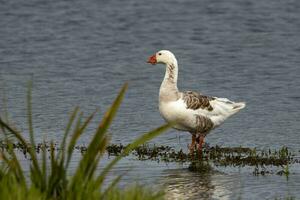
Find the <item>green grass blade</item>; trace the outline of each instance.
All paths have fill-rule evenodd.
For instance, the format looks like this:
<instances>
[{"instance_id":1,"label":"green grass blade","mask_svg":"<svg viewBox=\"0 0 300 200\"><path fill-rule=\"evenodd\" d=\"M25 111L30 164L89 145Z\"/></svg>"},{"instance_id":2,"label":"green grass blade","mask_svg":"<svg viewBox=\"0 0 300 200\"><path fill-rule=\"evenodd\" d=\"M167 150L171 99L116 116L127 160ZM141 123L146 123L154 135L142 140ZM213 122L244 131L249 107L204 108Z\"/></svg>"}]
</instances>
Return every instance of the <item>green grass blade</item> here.
<instances>
[{"instance_id":1,"label":"green grass blade","mask_svg":"<svg viewBox=\"0 0 300 200\"><path fill-rule=\"evenodd\" d=\"M82 126L78 125L80 124L80 121L77 122L77 125L68 147L68 152L67 156L66 168L67 168L71 159L73 152L75 146L77 141L86 128L90 123L97 111L95 111L86 119Z\"/></svg>"},{"instance_id":2,"label":"green grass blade","mask_svg":"<svg viewBox=\"0 0 300 200\"><path fill-rule=\"evenodd\" d=\"M36 152L34 150L34 146L29 146L26 141L19 132L15 130L12 128L1 119L1 116L0 119L0 125L6 129L13 135L14 135L19 142L27 149L28 149L28 153L29 153L32 160L33 165L33 169L35 169L37 177L41 177L41 173L42 174L38 164Z\"/></svg>"},{"instance_id":3,"label":"green grass blade","mask_svg":"<svg viewBox=\"0 0 300 200\"><path fill-rule=\"evenodd\" d=\"M58 155L57 160L60 156L61 160L61 166L64 162L65 153L66 147L65 149L66 144L66 140L68 136L73 123L76 117L79 110L79 107L76 107L72 113L69 119L67 126L65 130L64 136L60 146L60 151Z\"/></svg>"},{"instance_id":4,"label":"green grass blade","mask_svg":"<svg viewBox=\"0 0 300 200\"><path fill-rule=\"evenodd\" d=\"M2 102L3 100L3 107L4 117L7 123L8 123L9 119L9 116L7 103L6 90L4 89L3 92L2 96L3 94ZM4 82L4 87L2 87L5 88L5 84Z\"/></svg>"},{"instance_id":5,"label":"green grass blade","mask_svg":"<svg viewBox=\"0 0 300 200\"><path fill-rule=\"evenodd\" d=\"M100 145L99 146L99 150L98 148L99 155L98 153L94 161L95 162L92 162L90 167L86 169L89 171L85 171L84 174L86 174L85 178L87 181L92 179L94 175L96 169L103 154L102 152L104 152L106 148L108 141L108 139L106 135L101 141Z\"/></svg>"},{"instance_id":6,"label":"green grass blade","mask_svg":"<svg viewBox=\"0 0 300 200\"><path fill-rule=\"evenodd\" d=\"M100 143L102 136L103 138L107 130L110 126L114 117L115 117L117 111L124 97L126 91L128 87L128 83L124 84L118 95L111 106L105 114L98 128L94 137L88 146L87 154L85 155L90 156L88 155L93 154L94 154L99 148L96 147L99 146L99 141Z\"/></svg>"},{"instance_id":7,"label":"green grass blade","mask_svg":"<svg viewBox=\"0 0 300 200\"><path fill-rule=\"evenodd\" d=\"M35 178L33 181L36 185L43 186L43 179L42 172L38 163L37 156L37 154L34 149L36 145L35 143L34 136L33 124L32 115L32 81L29 81L28 83L27 102L28 121L29 130L31 147L31 157L34 163L33 168L32 170L36 171Z\"/></svg>"},{"instance_id":8,"label":"green grass blade","mask_svg":"<svg viewBox=\"0 0 300 200\"><path fill-rule=\"evenodd\" d=\"M43 187L47 188L47 176L48 178L47 173L47 157L46 157L47 155L46 142L44 141L41 147L42 153L42 159L41 163L42 161L41 167L42 165L42 171L43 185L42 183Z\"/></svg>"},{"instance_id":9,"label":"green grass blade","mask_svg":"<svg viewBox=\"0 0 300 200\"><path fill-rule=\"evenodd\" d=\"M29 131L30 137L30 141L32 146L35 147L34 134L33 126L32 113L32 81L29 81L28 84L27 101L27 109L28 115L27 113L28 121Z\"/></svg>"},{"instance_id":10,"label":"green grass blade","mask_svg":"<svg viewBox=\"0 0 300 200\"><path fill-rule=\"evenodd\" d=\"M9 116L8 111L7 100L6 93L5 89L3 89L2 99L3 103L3 108L4 116L3 116L6 123L9 123ZM7 139L12 135L8 135L5 129L3 129L2 125L1 127L1 131L2 131L4 135L4 139L8 140ZM3 82L4 86L3 88L6 88L5 87L5 82L4 84ZM0 139L1 141L1 136ZM1 113L1 109L0 111Z\"/></svg>"},{"instance_id":11,"label":"green grass blade","mask_svg":"<svg viewBox=\"0 0 300 200\"><path fill-rule=\"evenodd\" d=\"M96 182L97 186L100 186L103 182L107 174L112 168L123 156L128 154L129 153L135 148L144 143L156 137L168 129L173 125L170 124L166 124L149 132L143 135L134 141L134 142L127 146L121 154L122 155L120 155L116 157L107 165L106 166L97 178Z\"/></svg>"},{"instance_id":12,"label":"green grass blade","mask_svg":"<svg viewBox=\"0 0 300 200\"><path fill-rule=\"evenodd\" d=\"M55 146L53 142L53 140L50 144L50 154L51 172L48 180L47 191L47 195L50 199L51 196L52 198L55 193L57 195L63 188L64 186L66 189L66 169L59 165L59 161L55 159Z\"/></svg>"},{"instance_id":13,"label":"green grass blade","mask_svg":"<svg viewBox=\"0 0 300 200\"><path fill-rule=\"evenodd\" d=\"M71 188L74 188L79 181L82 181L83 178L88 177L87 175L91 173L91 169L94 168L92 163L94 163L97 156L99 153L103 154L103 152L99 152L99 150L104 148L102 147L107 145L103 145L103 140L107 141L106 140L105 134L111 123L119 107L127 89L128 85L126 82L122 88L111 106L105 114L92 140L88 146L87 150L82 158L71 182ZM96 165L97 167L97 162Z\"/></svg>"},{"instance_id":14,"label":"green grass blade","mask_svg":"<svg viewBox=\"0 0 300 200\"><path fill-rule=\"evenodd\" d=\"M11 143L9 143L8 146L8 152L11 157L10 159L3 153L1 153L1 155L4 161L8 166L11 171L16 178L23 187L27 188L26 184L26 180L21 166L19 160L18 160L16 155L14 151Z\"/></svg>"},{"instance_id":15,"label":"green grass blade","mask_svg":"<svg viewBox=\"0 0 300 200\"><path fill-rule=\"evenodd\" d=\"M104 191L102 194L102 198L104 199L104 198L108 193L110 191L117 185L123 176L124 175L120 175L116 177L112 182Z\"/></svg>"}]
</instances>

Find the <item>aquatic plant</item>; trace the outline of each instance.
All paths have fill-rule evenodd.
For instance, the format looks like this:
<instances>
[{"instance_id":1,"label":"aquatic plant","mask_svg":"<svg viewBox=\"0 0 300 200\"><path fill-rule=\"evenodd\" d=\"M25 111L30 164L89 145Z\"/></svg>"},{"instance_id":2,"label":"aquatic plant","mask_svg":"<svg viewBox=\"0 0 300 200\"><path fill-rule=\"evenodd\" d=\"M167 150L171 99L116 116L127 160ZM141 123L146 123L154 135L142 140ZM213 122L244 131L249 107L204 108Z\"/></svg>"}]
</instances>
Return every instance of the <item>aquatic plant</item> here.
<instances>
[{"instance_id":1,"label":"aquatic plant","mask_svg":"<svg viewBox=\"0 0 300 200\"><path fill-rule=\"evenodd\" d=\"M109 172L120 159L142 144L157 136L170 127L168 124L162 126L142 135L124 148L121 153L116 156L97 175L97 167L106 149L109 139L107 131L120 105L128 85L124 85L115 100L107 111L96 129L92 139L89 144L84 150L84 152L75 172L70 176L68 172L69 166L78 138L83 134L93 118L94 118L95 112L83 119L83 112L79 113L79 108L75 108L71 115L63 136L62 142L57 146L51 141L49 145L45 142L37 145L35 141L31 108L31 82L27 94L27 103L29 134L30 142L26 141L22 133L12 127L4 120L0 116L0 127L2 131L11 134L17 142L15 145L8 137L2 143L2 148L0 152L1 165L0 170L0 199L82 199L159 199L163 197L161 192L155 193L144 188L137 186L127 189L123 191L115 188L122 176L117 176L108 186L104 188L103 184ZM23 152L30 160L30 178L26 177L23 167L15 151L16 148L22 148Z\"/></svg>"},{"instance_id":2,"label":"aquatic plant","mask_svg":"<svg viewBox=\"0 0 300 200\"><path fill-rule=\"evenodd\" d=\"M169 146L144 144L132 149L131 155L136 157L139 160L150 160L160 162L171 162L188 163L190 164L189 169L192 171L196 171L201 173L208 172L213 169L212 166L207 166L213 164L217 167L235 167L254 166L253 175L260 175L275 174L288 176L290 174L289 165L294 164L299 164L300 160L296 157L285 147L278 150L273 150L269 149L265 150L260 150L243 147L219 147L221 146L206 147L203 152L204 152L203 162L191 159L190 155L181 150L177 151L173 148ZM106 151L109 156L116 156L121 155L124 150L128 145L120 144L110 144L106 146ZM24 154L25 158L28 158L28 149L20 143L13 143L12 148ZM50 143L37 143L35 149L37 153L41 153L43 145L50 152ZM87 150L87 146L81 145L77 145L73 148L84 155ZM55 144L51 147L56 151L60 151L59 144ZM0 142L0 148L7 149L8 145ZM273 167L277 167L277 171L271 170L267 167ZM284 150L284 154L280 153Z\"/></svg>"},{"instance_id":3,"label":"aquatic plant","mask_svg":"<svg viewBox=\"0 0 300 200\"><path fill-rule=\"evenodd\" d=\"M133 154L140 160L152 160L156 161L190 163L189 169L192 171L207 172L213 167L207 165L212 163L218 167L227 167L225 166L236 167L253 166L254 168L253 175L266 175L268 174L289 175L289 164L299 164L300 160L294 157L293 153L289 151L287 147L283 147L278 150L266 149L268 150L260 150L243 147L221 147L217 145L212 147L206 147L203 152L203 157L202 162L198 160L193 160L189 154L183 152L183 150L175 151L171 146L142 145L133 150ZM113 144L107 147L108 155L119 155L126 146L122 144ZM276 171L268 170L268 166L272 167L274 166L282 170Z\"/></svg>"}]
</instances>

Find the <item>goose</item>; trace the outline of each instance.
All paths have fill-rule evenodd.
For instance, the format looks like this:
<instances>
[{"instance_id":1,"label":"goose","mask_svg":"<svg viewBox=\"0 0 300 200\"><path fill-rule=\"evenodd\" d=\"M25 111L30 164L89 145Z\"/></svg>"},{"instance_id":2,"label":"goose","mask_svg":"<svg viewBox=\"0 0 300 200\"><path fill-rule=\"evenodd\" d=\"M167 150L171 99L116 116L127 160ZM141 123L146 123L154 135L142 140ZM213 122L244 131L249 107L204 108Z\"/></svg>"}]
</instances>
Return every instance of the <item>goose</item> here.
<instances>
[{"instance_id":1,"label":"goose","mask_svg":"<svg viewBox=\"0 0 300 200\"><path fill-rule=\"evenodd\" d=\"M174 124L172 128L182 131L190 132L192 136L192 141L189 147L189 151L192 158L195 150L195 144L197 147L199 159L202 159L202 149L205 136L210 133L210 131L221 125L226 119L238 112L246 106L246 102L233 102L226 98L222 98L207 96L197 92L191 91L179 91L177 86L178 74L178 63L174 54L168 50L160 50L149 58L147 62L153 65L158 64L165 64L166 68L165 75L159 90L159 111L164 120L170 123L171 122Z\"/></svg>"}]
</instances>

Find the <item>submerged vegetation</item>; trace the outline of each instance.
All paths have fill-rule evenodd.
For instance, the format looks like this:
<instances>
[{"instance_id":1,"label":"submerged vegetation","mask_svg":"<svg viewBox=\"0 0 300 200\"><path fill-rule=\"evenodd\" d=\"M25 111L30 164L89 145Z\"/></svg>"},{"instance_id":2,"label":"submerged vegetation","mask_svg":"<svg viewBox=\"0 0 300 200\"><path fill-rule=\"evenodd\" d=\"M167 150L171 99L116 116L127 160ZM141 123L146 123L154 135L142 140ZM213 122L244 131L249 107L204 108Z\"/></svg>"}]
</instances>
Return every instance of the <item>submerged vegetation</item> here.
<instances>
[{"instance_id":1,"label":"submerged vegetation","mask_svg":"<svg viewBox=\"0 0 300 200\"><path fill-rule=\"evenodd\" d=\"M160 162L173 162L186 163L190 164L189 169L192 171L203 172L207 172L213 169L212 164L216 167L236 167L253 166L253 175L261 175L274 174L287 176L290 174L289 165L299 163L300 161L286 146L278 150L273 150L269 149L260 151L255 148L235 147L223 147L217 146L204 148L202 161L192 159L190 155L182 150L177 151L173 148L169 146L162 146L143 144L132 149L131 154L139 160L150 160ZM130 145L116 144L108 144L105 149L108 156L125 156L124 151ZM61 151L61 150L58 144L51 145L46 143L40 143L35 146L35 151L40 154L45 147L48 151ZM11 148L23 153L24 157L27 158L29 153L27 147L19 143L13 143ZM88 151L88 146L75 145L73 150L76 150L84 155ZM4 143L0 143L0 148L5 149L9 149L8 145ZM277 167L277 171L268 170L268 167ZM193 158L198 157L195 154Z\"/></svg>"},{"instance_id":2,"label":"submerged vegetation","mask_svg":"<svg viewBox=\"0 0 300 200\"><path fill-rule=\"evenodd\" d=\"M173 162L190 163L189 169L192 171L202 172L206 172L213 169L211 165L212 164L217 167L239 167L250 166L254 167L253 174L258 175L275 174L288 176L290 174L289 169L289 165L294 164L299 164L300 160L286 147L276 150L266 149L268 150L260 150L242 147L222 147L218 146L210 147L206 146L203 152L203 160L200 161L192 159L190 155L182 150L177 151L169 146L142 145L134 149L133 153L139 160L151 160L169 162ZM108 155L120 155L126 146L121 144L117 145L114 144L107 147ZM276 171L268 170L268 167L276 167L280 170ZM193 156L197 158L197 155Z\"/></svg>"},{"instance_id":3,"label":"submerged vegetation","mask_svg":"<svg viewBox=\"0 0 300 200\"><path fill-rule=\"evenodd\" d=\"M7 119L0 118L0 134L3 133L3 141L1 142L0 157L0 199L12 199L16 200L21 199L77 199L161 199L164 193L150 191L149 189L138 186L134 186L121 190L116 187L122 176L117 176L108 186L104 187L104 182L109 172L122 157L130 153L133 149L157 136L170 127L168 124L164 125L145 134L135 140L129 145L124 148L121 153L116 156L101 170L98 175L97 170L99 162L104 154L109 141L109 137L107 131L119 107L127 88L127 84L125 84L111 106L105 114L95 131L92 139L81 158L75 171L70 176L69 165L78 139L84 132L96 113L93 113L85 119L76 107L69 120L61 143L57 146L51 141L49 145L45 142L41 144L36 144L33 129L31 109L31 85L29 88L27 101L28 113L28 121L30 141L26 141L22 133L15 128L11 126ZM16 149L21 150L30 161L30 167L29 176L24 172L24 168L17 154Z\"/></svg>"},{"instance_id":4,"label":"submerged vegetation","mask_svg":"<svg viewBox=\"0 0 300 200\"><path fill-rule=\"evenodd\" d=\"M269 166L267 165L279 166L294 163L299 163L299 160L295 159L294 158L293 154L289 151L287 147L284 147L279 150L271 150L271 149L259 151L254 148L254 149L242 147L232 147L234 148L216 146L214 147L206 147L203 152L203 161L211 161L217 166ZM141 160L157 160L169 162L187 162L194 161L188 153L185 153L181 150L177 151L172 148L168 146L158 146L142 145L134 149L133 154L137 156ZM126 147L121 144L117 145L113 144L108 146L107 149L109 155L117 155L121 154Z\"/></svg>"}]
</instances>

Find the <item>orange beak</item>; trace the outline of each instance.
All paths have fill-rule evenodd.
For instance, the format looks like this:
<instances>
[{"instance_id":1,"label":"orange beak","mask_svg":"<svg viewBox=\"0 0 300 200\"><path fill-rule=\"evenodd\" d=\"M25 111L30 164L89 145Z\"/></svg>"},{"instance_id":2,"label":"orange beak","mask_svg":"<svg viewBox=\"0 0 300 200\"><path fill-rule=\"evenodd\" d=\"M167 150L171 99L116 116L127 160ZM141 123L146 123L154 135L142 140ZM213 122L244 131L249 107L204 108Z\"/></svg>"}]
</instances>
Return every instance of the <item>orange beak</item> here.
<instances>
[{"instance_id":1,"label":"orange beak","mask_svg":"<svg viewBox=\"0 0 300 200\"><path fill-rule=\"evenodd\" d=\"M152 55L151 58L150 56L147 62L148 63L152 63L150 64L155 65L157 63L156 56L157 55Z\"/></svg>"}]
</instances>

